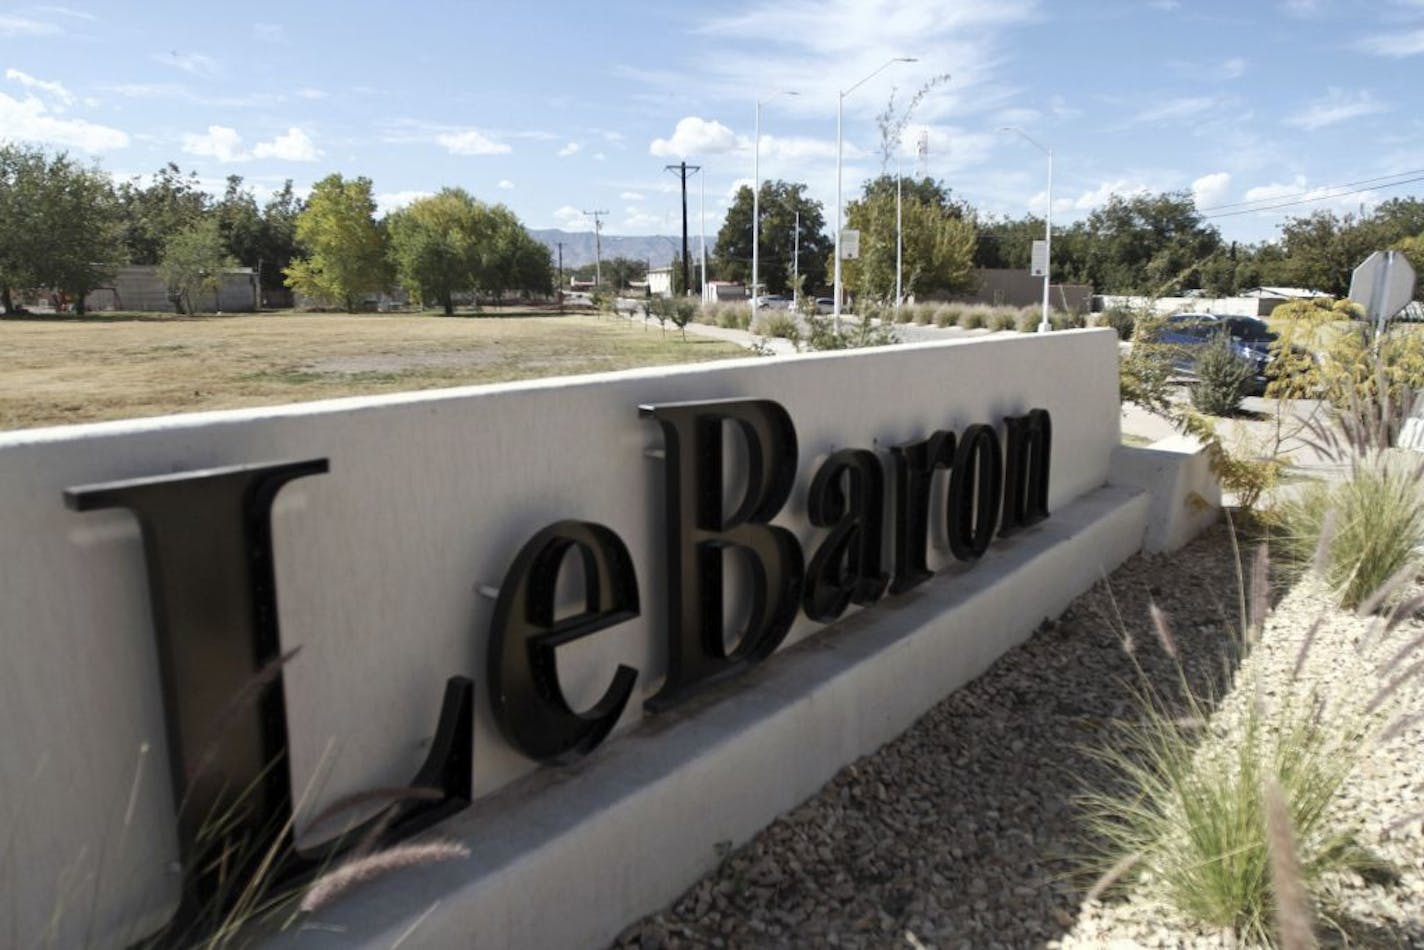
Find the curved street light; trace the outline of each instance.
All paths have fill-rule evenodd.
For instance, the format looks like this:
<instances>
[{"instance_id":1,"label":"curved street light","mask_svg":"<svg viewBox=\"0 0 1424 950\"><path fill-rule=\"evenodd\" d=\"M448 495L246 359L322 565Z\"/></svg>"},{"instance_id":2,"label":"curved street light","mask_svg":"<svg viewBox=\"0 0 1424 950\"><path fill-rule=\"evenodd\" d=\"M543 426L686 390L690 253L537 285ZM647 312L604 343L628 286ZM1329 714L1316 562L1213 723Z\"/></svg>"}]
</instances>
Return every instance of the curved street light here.
<instances>
[{"instance_id":1,"label":"curved street light","mask_svg":"<svg viewBox=\"0 0 1424 950\"><path fill-rule=\"evenodd\" d=\"M783 90L772 94L765 99L758 98L755 104L753 207L752 274L750 293L752 320L756 319L759 273L759 157L760 113L762 104L783 95L798 97L799 93L793 90Z\"/></svg>"},{"instance_id":2,"label":"curved street light","mask_svg":"<svg viewBox=\"0 0 1424 950\"><path fill-rule=\"evenodd\" d=\"M841 259L842 204L843 106L845 97L857 88L894 64L918 62L914 57L894 57L854 84L839 92L837 111L837 155L836 178L836 227L835 240L833 316L835 330L839 333L842 292Z\"/></svg>"},{"instance_id":3,"label":"curved street light","mask_svg":"<svg viewBox=\"0 0 1424 950\"><path fill-rule=\"evenodd\" d=\"M1049 317L1051 272L1051 223L1053 192L1053 151L1030 136L1021 128L1010 126L1002 128L998 131L1016 134L1033 146L1046 154L1048 162L1047 204L1045 215L1045 247L1044 280L1041 321L1037 331L1044 334L1052 329Z\"/></svg>"}]
</instances>

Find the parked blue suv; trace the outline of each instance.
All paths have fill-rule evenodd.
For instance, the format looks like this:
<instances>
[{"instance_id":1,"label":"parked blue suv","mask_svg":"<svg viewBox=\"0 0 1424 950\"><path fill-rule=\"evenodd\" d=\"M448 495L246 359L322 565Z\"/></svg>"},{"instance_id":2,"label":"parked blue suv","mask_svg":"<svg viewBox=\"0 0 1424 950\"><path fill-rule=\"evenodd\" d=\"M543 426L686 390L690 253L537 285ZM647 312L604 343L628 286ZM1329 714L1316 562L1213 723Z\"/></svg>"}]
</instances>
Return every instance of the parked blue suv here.
<instances>
[{"instance_id":1,"label":"parked blue suv","mask_svg":"<svg viewBox=\"0 0 1424 950\"><path fill-rule=\"evenodd\" d=\"M1272 358L1268 348L1278 337L1264 321L1252 317L1222 316L1199 313L1181 313L1168 318L1161 336L1161 343L1174 345L1179 348L1174 364L1179 371L1193 373L1202 348L1224 334L1229 337L1233 352L1252 367L1249 395L1262 395L1268 382L1267 370Z\"/></svg>"}]
</instances>

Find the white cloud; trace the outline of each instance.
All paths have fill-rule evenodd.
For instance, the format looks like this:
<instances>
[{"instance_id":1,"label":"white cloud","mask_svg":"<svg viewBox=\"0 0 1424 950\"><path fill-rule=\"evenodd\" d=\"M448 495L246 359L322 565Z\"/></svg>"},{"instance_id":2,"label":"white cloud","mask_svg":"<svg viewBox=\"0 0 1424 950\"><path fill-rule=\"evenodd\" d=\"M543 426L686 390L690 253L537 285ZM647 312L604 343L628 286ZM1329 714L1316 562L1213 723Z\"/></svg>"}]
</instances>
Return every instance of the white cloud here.
<instances>
[{"instance_id":1,"label":"white cloud","mask_svg":"<svg viewBox=\"0 0 1424 950\"><path fill-rule=\"evenodd\" d=\"M258 159L273 158L288 161L316 161L322 154L308 135L301 129L292 126L286 133L268 142L260 142L253 148L253 156Z\"/></svg>"},{"instance_id":2,"label":"white cloud","mask_svg":"<svg viewBox=\"0 0 1424 950\"><path fill-rule=\"evenodd\" d=\"M120 130L79 119L63 119L52 116L44 103L32 95L20 101L0 92L0 139L35 142L76 148L91 152L96 152L127 147L130 140L128 134Z\"/></svg>"},{"instance_id":3,"label":"white cloud","mask_svg":"<svg viewBox=\"0 0 1424 950\"><path fill-rule=\"evenodd\" d=\"M1388 34L1381 34L1368 37L1358 43L1357 48L1375 55L1396 58L1403 58L1424 53L1424 28Z\"/></svg>"},{"instance_id":4,"label":"white cloud","mask_svg":"<svg viewBox=\"0 0 1424 950\"><path fill-rule=\"evenodd\" d=\"M1084 192L1076 198L1065 199L1072 204L1065 204L1066 210L1090 211L1107 203L1112 197L1117 196L1125 198L1150 192L1150 188L1144 183L1122 179L1101 183L1097 188ZM1045 195L1038 195L1031 204L1036 204L1041 211L1045 199ZM1055 212L1060 209L1060 201L1054 201Z\"/></svg>"},{"instance_id":5,"label":"white cloud","mask_svg":"<svg viewBox=\"0 0 1424 950\"><path fill-rule=\"evenodd\" d=\"M1281 11L1290 16L1302 18L1314 17L1324 13L1329 0L1281 0L1278 6Z\"/></svg>"},{"instance_id":6,"label":"white cloud","mask_svg":"<svg viewBox=\"0 0 1424 950\"><path fill-rule=\"evenodd\" d=\"M1181 120L1198 115L1211 109L1218 103L1217 99L1210 97L1181 97L1165 101L1141 111L1133 118L1135 122L1150 123Z\"/></svg>"},{"instance_id":7,"label":"white cloud","mask_svg":"<svg viewBox=\"0 0 1424 950\"><path fill-rule=\"evenodd\" d=\"M10 37L52 35L61 32L58 26L54 24L8 15L0 15L0 37Z\"/></svg>"},{"instance_id":8,"label":"white cloud","mask_svg":"<svg viewBox=\"0 0 1424 950\"><path fill-rule=\"evenodd\" d=\"M182 148L185 153L213 158L220 162L242 162L254 159L275 159L289 161L316 161L322 154L308 135L300 129L294 127L270 141L257 143L250 152L245 148L241 136L234 128L211 124L204 135L184 134Z\"/></svg>"},{"instance_id":9,"label":"white cloud","mask_svg":"<svg viewBox=\"0 0 1424 950\"><path fill-rule=\"evenodd\" d=\"M599 152L592 153L591 157L597 161L606 161L607 157L606 153L601 151Z\"/></svg>"},{"instance_id":10,"label":"white cloud","mask_svg":"<svg viewBox=\"0 0 1424 950\"><path fill-rule=\"evenodd\" d=\"M458 132L442 133L435 140L452 154L469 156L503 154L511 152L510 145L492 140L477 130L469 129Z\"/></svg>"},{"instance_id":11,"label":"white cloud","mask_svg":"<svg viewBox=\"0 0 1424 950\"><path fill-rule=\"evenodd\" d=\"M579 152L582 148L581 143L575 142L569 142L556 152L558 157L562 158L571 156Z\"/></svg>"},{"instance_id":12,"label":"white cloud","mask_svg":"<svg viewBox=\"0 0 1424 950\"><path fill-rule=\"evenodd\" d=\"M1368 90L1350 94L1338 88L1331 87L1326 96L1311 103L1302 111L1283 120L1284 124L1311 131L1354 118L1390 111L1388 106L1377 101Z\"/></svg>"},{"instance_id":13,"label":"white cloud","mask_svg":"<svg viewBox=\"0 0 1424 950\"><path fill-rule=\"evenodd\" d=\"M321 89L310 87L304 87L296 90L296 95L300 98L308 100L323 100L329 97L329 93Z\"/></svg>"},{"instance_id":14,"label":"white cloud","mask_svg":"<svg viewBox=\"0 0 1424 950\"><path fill-rule=\"evenodd\" d=\"M191 74L203 76L214 76L218 71L218 64L216 60L208 55L196 53L180 53L176 50L166 54L155 54L151 57L153 61L172 67Z\"/></svg>"},{"instance_id":15,"label":"white cloud","mask_svg":"<svg viewBox=\"0 0 1424 950\"><path fill-rule=\"evenodd\" d=\"M1240 78L1247 70L1247 61L1241 57L1234 57L1225 61L1221 66L1223 77L1229 79L1233 79Z\"/></svg>"},{"instance_id":16,"label":"white cloud","mask_svg":"<svg viewBox=\"0 0 1424 950\"><path fill-rule=\"evenodd\" d=\"M5 73L5 78L19 83L27 89L45 93L57 99L61 105L67 106L74 104L75 98L61 83L54 81L44 81L12 68L8 68Z\"/></svg>"},{"instance_id":17,"label":"white cloud","mask_svg":"<svg viewBox=\"0 0 1424 950\"><path fill-rule=\"evenodd\" d=\"M620 198L627 201L641 201L645 200L645 196L641 193L630 191L625 191L620 194Z\"/></svg>"},{"instance_id":18,"label":"white cloud","mask_svg":"<svg viewBox=\"0 0 1424 950\"><path fill-rule=\"evenodd\" d=\"M1198 209L1210 208L1224 203L1229 194L1232 179L1230 173L1222 171L1206 175L1194 180L1191 187L1194 200Z\"/></svg>"},{"instance_id":19,"label":"white cloud","mask_svg":"<svg viewBox=\"0 0 1424 950\"><path fill-rule=\"evenodd\" d=\"M240 135L233 128L217 125L211 125L203 136L189 133L183 136L182 150L188 154L214 158L220 162L233 162L246 161L251 157L243 148Z\"/></svg>"},{"instance_id":20,"label":"white cloud","mask_svg":"<svg viewBox=\"0 0 1424 950\"><path fill-rule=\"evenodd\" d=\"M379 214L384 215L405 207L417 200L431 196L431 192L418 190L402 191L378 194L374 195L374 199Z\"/></svg>"},{"instance_id":21,"label":"white cloud","mask_svg":"<svg viewBox=\"0 0 1424 950\"><path fill-rule=\"evenodd\" d=\"M587 231L593 229L593 222L591 217L585 215L581 209L568 205L558 208L553 214L556 226L567 231Z\"/></svg>"},{"instance_id":22,"label":"white cloud","mask_svg":"<svg viewBox=\"0 0 1424 950\"><path fill-rule=\"evenodd\" d=\"M823 159L834 160L836 156L836 143L832 140L822 140L806 137L786 137L761 135L759 146L762 158L774 160L793 161L812 159ZM745 146L750 150L751 142L744 142ZM852 150L846 150L847 154Z\"/></svg>"},{"instance_id":23,"label":"white cloud","mask_svg":"<svg viewBox=\"0 0 1424 950\"><path fill-rule=\"evenodd\" d=\"M1148 5L1151 8L1162 11L1172 11L1180 8L1180 0L1149 0Z\"/></svg>"},{"instance_id":24,"label":"white cloud","mask_svg":"<svg viewBox=\"0 0 1424 950\"><path fill-rule=\"evenodd\" d=\"M497 187L502 190L513 190L515 187L515 183L508 179L502 179L497 183Z\"/></svg>"},{"instance_id":25,"label":"white cloud","mask_svg":"<svg viewBox=\"0 0 1424 950\"><path fill-rule=\"evenodd\" d=\"M671 137L667 139L657 138L650 144L649 151L653 156L685 158L689 156L722 154L739 149L738 137L727 127L718 121L689 116L679 120Z\"/></svg>"},{"instance_id":26,"label":"white cloud","mask_svg":"<svg viewBox=\"0 0 1424 950\"><path fill-rule=\"evenodd\" d=\"M751 178L738 178L731 183L725 195L725 199L729 202L734 201L740 190L744 187L750 189L754 183Z\"/></svg>"},{"instance_id":27,"label":"white cloud","mask_svg":"<svg viewBox=\"0 0 1424 950\"><path fill-rule=\"evenodd\" d=\"M70 9L62 6L50 5L44 5L33 8L41 12L58 14L59 15L91 22L98 20L98 17L91 13Z\"/></svg>"}]
</instances>

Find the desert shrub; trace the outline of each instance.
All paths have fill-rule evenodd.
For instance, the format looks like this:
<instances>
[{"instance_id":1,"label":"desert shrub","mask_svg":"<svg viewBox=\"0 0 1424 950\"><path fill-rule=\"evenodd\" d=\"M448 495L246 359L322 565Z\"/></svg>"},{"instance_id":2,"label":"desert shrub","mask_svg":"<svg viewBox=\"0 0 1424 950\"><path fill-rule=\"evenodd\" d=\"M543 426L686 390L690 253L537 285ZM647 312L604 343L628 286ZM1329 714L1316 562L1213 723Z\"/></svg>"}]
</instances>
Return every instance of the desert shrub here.
<instances>
[{"instance_id":1,"label":"desert shrub","mask_svg":"<svg viewBox=\"0 0 1424 950\"><path fill-rule=\"evenodd\" d=\"M934 310L934 324L938 327L943 328L957 326L962 315L963 308L956 305L942 305Z\"/></svg>"},{"instance_id":2,"label":"desert shrub","mask_svg":"<svg viewBox=\"0 0 1424 950\"><path fill-rule=\"evenodd\" d=\"M1018 311L1011 309L999 309L992 314L989 321L990 328L995 331L1012 331L1017 329Z\"/></svg>"},{"instance_id":3,"label":"desert shrub","mask_svg":"<svg viewBox=\"0 0 1424 950\"><path fill-rule=\"evenodd\" d=\"M1017 329L1023 333L1031 333L1036 331L1041 320L1041 314L1039 310L1031 308L1021 308L1017 318Z\"/></svg>"},{"instance_id":4,"label":"desert shrub","mask_svg":"<svg viewBox=\"0 0 1424 950\"><path fill-rule=\"evenodd\" d=\"M1061 330L1082 328L1086 326L1086 317L1080 312L1050 311L1050 325L1053 330Z\"/></svg>"},{"instance_id":5,"label":"desert shrub","mask_svg":"<svg viewBox=\"0 0 1424 950\"><path fill-rule=\"evenodd\" d=\"M873 324L866 316L843 318L841 328L837 329L832 317L809 313L806 317L807 331L803 344L810 350L836 350L893 344L900 342L893 326L885 323Z\"/></svg>"},{"instance_id":6,"label":"desert shrub","mask_svg":"<svg viewBox=\"0 0 1424 950\"><path fill-rule=\"evenodd\" d=\"M983 305L973 305L966 308L961 312L958 323L962 329L977 329L984 328L987 324L992 309Z\"/></svg>"},{"instance_id":7,"label":"desert shrub","mask_svg":"<svg viewBox=\"0 0 1424 950\"><path fill-rule=\"evenodd\" d=\"M1084 800L1091 826L1107 843L1102 864L1131 867L1121 880L1140 880L1179 912L1201 925L1230 930L1245 944L1270 942L1275 897L1271 874L1273 838L1268 827L1266 787L1277 787L1296 848L1300 882L1307 892L1320 892L1322 881L1330 872L1370 870L1379 866L1359 844L1357 818L1335 816L1330 809L1363 754L1360 736L1367 726L1363 715L1317 691L1292 683L1268 713L1258 701L1242 701L1238 729L1202 731L1212 704L1187 692L1186 716L1173 710L1148 687L1141 692L1141 719L1123 727L1122 742L1096 754L1129 788L1120 794L1092 793ZM1244 699L1254 693L1249 683L1236 687Z\"/></svg>"},{"instance_id":8,"label":"desert shrub","mask_svg":"<svg viewBox=\"0 0 1424 950\"><path fill-rule=\"evenodd\" d=\"M1418 570L1421 561L1417 548L1424 540L1424 495L1419 484L1424 467L1378 457L1356 462L1348 480L1332 484L1317 482L1307 485L1297 496L1278 502L1268 514L1278 536L1277 544L1285 560L1298 565L1318 564L1325 580L1345 608L1355 608L1402 571Z\"/></svg>"},{"instance_id":9,"label":"desert shrub","mask_svg":"<svg viewBox=\"0 0 1424 950\"><path fill-rule=\"evenodd\" d=\"M1216 416L1228 416L1238 411L1249 387L1254 371L1253 366L1237 354L1229 337L1224 332L1201 348L1195 362L1196 381L1190 387L1191 402L1199 411Z\"/></svg>"},{"instance_id":10,"label":"desert shrub","mask_svg":"<svg viewBox=\"0 0 1424 950\"><path fill-rule=\"evenodd\" d=\"M1133 330L1136 320L1136 313L1129 307L1112 307L1103 312L1101 316L1101 324L1112 327L1117 333L1120 340L1132 340Z\"/></svg>"},{"instance_id":11,"label":"desert shrub","mask_svg":"<svg viewBox=\"0 0 1424 950\"><path fill-rule=\"evenodd\" d=\"M756 332L765 337L782 338L795 342L799 340L800 334L796 315L790 312L774 311L759 315L756 328Z\"/></svg>"}]
</instances>

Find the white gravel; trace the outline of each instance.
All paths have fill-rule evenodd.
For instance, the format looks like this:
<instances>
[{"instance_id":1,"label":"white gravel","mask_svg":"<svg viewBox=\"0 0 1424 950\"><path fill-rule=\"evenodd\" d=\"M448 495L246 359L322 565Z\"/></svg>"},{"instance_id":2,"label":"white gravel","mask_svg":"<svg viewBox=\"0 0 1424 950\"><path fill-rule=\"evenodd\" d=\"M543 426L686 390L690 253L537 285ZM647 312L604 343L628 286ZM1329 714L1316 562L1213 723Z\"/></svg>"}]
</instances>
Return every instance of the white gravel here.
<instances>
[{"instance_id":1,"label":"white gravel","mask_svg":"<svg viewBox=\"0 0 1424 950\"><path fill-rule=\"evenodd\" d=\"M1226 528L1217 527L1174 556L1136 556L976 681L944 700L901 737L842 771L815 796L768 827L662 912L631 925L616 942L617 947L971 947L1230 946L1229 935L1194 932L1141 892L1085 905L1089 886L1080 858L1093 850L1076 803L1077 795L1113 780L1085 750L1113 741L1113 721L1135 716L1133 665L1122 646L1130 638L1138 662L1157 686L1174 683L1177 670L1151 630L1149 599L1166 611L1187 677L1198 693L1226 694L1218 719L1230 724L1228 670L1235 666L1241 611L1236 560ZM1399 876L1390 883L1336 882L1336 912L1356 946L1424 946L1424 724L1419 723L1372 754L1350 783L1345 808L1364 818L1367 845L1392 862ZM1423 645L1393 673L1375 666L1424 633L1424 621L1410 619L1382 640L1367 621L1331 609L1320 591L1305 581L1283 594L1249 663L1262 663L1266 681L1295 666L1300 638L1318 615L1326 617L1308 653L1308 675L1332 678L1369 691L1424 656ZM1424 674L1390 697L1402 710L1424 711Z\"/></svg>"}]
</instances>

